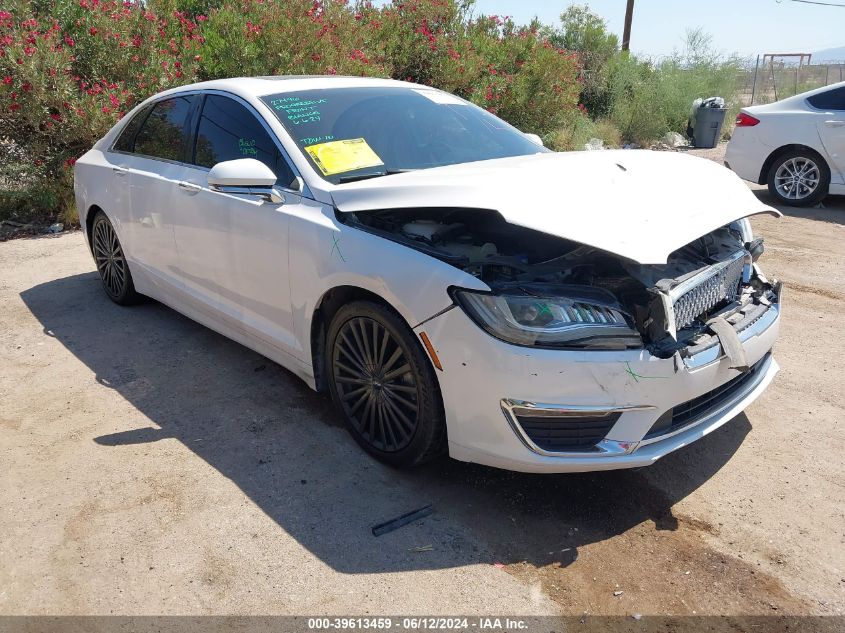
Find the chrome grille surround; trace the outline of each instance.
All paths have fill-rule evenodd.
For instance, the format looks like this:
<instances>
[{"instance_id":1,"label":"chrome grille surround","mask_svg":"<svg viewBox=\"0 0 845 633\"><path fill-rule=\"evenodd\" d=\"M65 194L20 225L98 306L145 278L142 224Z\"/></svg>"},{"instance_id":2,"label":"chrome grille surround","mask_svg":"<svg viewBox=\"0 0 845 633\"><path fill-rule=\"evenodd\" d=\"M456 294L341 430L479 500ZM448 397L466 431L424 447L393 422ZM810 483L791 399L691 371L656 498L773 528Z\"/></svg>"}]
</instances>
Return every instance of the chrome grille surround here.
<instances>
[{"instance_id":1,"label":"chrome grille surround","mask_svg":"<svg viewBox=\"0 0 845 633\"><path fill-rule=\"evenodd\" d=\"M682 329L692 324L698 316L710 310L723 301L734 301L739 295L743 269L747 255L746 251L741 250L736 252L727 259L714 265L686 280L668 292L674 317L675 330Z\"/></svg>"}]
</instances>

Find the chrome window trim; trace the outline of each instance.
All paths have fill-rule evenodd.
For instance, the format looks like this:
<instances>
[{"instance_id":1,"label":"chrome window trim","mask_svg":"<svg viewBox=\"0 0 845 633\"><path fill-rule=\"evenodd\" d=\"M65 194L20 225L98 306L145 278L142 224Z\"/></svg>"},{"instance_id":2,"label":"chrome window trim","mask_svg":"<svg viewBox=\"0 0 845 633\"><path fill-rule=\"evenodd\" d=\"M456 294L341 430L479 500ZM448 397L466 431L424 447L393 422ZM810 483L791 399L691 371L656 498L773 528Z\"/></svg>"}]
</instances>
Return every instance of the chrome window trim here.
<instances>
[{"instance_id":1,"label":"chrome window trim","mask_svg":"<svg viewBox=\"0 0 845 633\"><path fill-rule=\"evenodd\" d=\"M247 108L249 112L255 116L279 151L283 159L290 169L295 179L301 183L302 189L298 191L282 185L277 185L281 191L315 200L302 175L293 162L276 134L269 125L263 116L258 112L254 106L240 96L233 93L218 89L196 89L169 94L144 104L154 107L159 103L168 99L180 97L214 95L230 98ZM146 155L139 153L115 150L114 146L120 136L119 132L111 145L106 151L110 153L139 157L151 160L183 166L208 172L210 168L183 161L179 161ZM194 136L194 131L189 132Z\"/></svg>"},{"instance_id":2,"label":"chrome window trim","mask_svg":"<svg viewBox=\"0 0 845 633\"><path fill-rule=\"evenodd\" d=\"M511 428L520 440L529 450L543 456L552 457L581 458L604 457L616 457L632 453L638 447L638 442L622 442L613 440L603 439L595 445L594 450L588 451L573 451L565 452L544 450L532 441L517 420L517 411L523 411L535 415L540 414L545 417L574 417L588 415L607 415L637 411L653 410L657 408L650 405L612 406L566 405L545 404L506 398L501 400L501 407L505 417Z\"/></svg>"}]
</instances>

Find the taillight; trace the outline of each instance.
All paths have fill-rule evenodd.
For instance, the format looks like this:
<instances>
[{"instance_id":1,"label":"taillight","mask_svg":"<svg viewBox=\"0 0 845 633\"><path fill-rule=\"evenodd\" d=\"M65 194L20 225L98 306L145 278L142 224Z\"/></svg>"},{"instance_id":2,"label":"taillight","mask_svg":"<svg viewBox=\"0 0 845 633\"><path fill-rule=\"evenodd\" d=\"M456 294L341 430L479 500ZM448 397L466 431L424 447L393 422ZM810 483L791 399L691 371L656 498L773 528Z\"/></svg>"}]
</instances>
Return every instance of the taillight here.
<instances>
[{"instance_id":1,"label":"taillight","mask_svg":"<svg viewBox=\"0 0 845 633\"><path fill-rule=\"evenodd\" d=\"M737 127L743 127L754 126L758 124L760 120L748 114L740 112L737 116L735 122Z\"/></svg>"}]
</instances>

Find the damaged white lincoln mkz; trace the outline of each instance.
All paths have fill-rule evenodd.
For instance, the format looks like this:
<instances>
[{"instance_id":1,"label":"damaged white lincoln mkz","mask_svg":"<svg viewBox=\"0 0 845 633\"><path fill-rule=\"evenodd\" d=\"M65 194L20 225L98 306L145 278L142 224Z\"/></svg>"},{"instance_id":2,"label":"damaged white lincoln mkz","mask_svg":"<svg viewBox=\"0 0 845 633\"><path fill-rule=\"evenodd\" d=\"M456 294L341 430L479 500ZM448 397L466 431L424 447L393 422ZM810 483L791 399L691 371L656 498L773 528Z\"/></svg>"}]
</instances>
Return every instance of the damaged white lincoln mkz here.
<instances>
[{"instance_id":1,"label":"damaged white lincoln mkz","mask_svg":"<svg viewBox=\"0 0 845 633\"><path fill-rule=\"evenodd\" d=\"M748 216L779 213L758 200L735 174L712 162L679 154L632 151L555 153L488 112L450 94L415 84L376 79L330 77L274 77L220 80L172 89L142 102L75 164L77 208L107 295L121 305L150 296L281 364L318 390L328 390L354 439L373 456L395 465L411 466L447 452L453 458L521 471L567 472L644 466L722 426L760 395L779 369L771 353L779 327L780 285L766 278L756 263L764 244L752 236Z\"/></svg>"}]
</instances>

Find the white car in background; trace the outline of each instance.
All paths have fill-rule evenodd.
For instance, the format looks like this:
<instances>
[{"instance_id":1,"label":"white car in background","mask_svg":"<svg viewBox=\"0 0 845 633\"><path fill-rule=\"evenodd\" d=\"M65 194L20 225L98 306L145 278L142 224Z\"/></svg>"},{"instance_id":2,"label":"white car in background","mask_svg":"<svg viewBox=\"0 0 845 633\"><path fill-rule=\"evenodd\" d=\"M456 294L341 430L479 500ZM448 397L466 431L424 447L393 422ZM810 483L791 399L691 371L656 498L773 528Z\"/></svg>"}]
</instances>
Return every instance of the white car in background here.
<instances>
[{"instance_id":1,"label":"white car in background","mask_svg":"<svg viewBox=\"0 0 845 633\"><path fill-rule=\"evenodd\" d=\"M794 96L774 103L743 108L737 116L735 129L727 148L725 161L727 166L744 179L759 184L767 184L770 192L781 203L794 206L809 206L817 203L828 194L845 194L845 82L843 82Z\"/></svg>"},{"instance_id":2,"label":"white car in background","mask_svg":"<svg viewBox=\"0 0 845 633\"><path fill-rule=\"evenodd\" d=\"M706 435L734 417L766 388L779 368L771 353L779 328L780 284L766 279L755 262L762 250L745 217L777 211L759 201L739 178L714 162L668 152L626 151L554 153L490 113L452 95L420 85L373 78L273 77L218 80L169 90L142 102L75 164L75 193L81 220L107 296L122 306L148 295L277 362L317 389L329 392L354 439L372 455L394 465L411 466L448 451L453 458L521 471L564 472L643 466Z\"/></svg>"}]
</instances>

